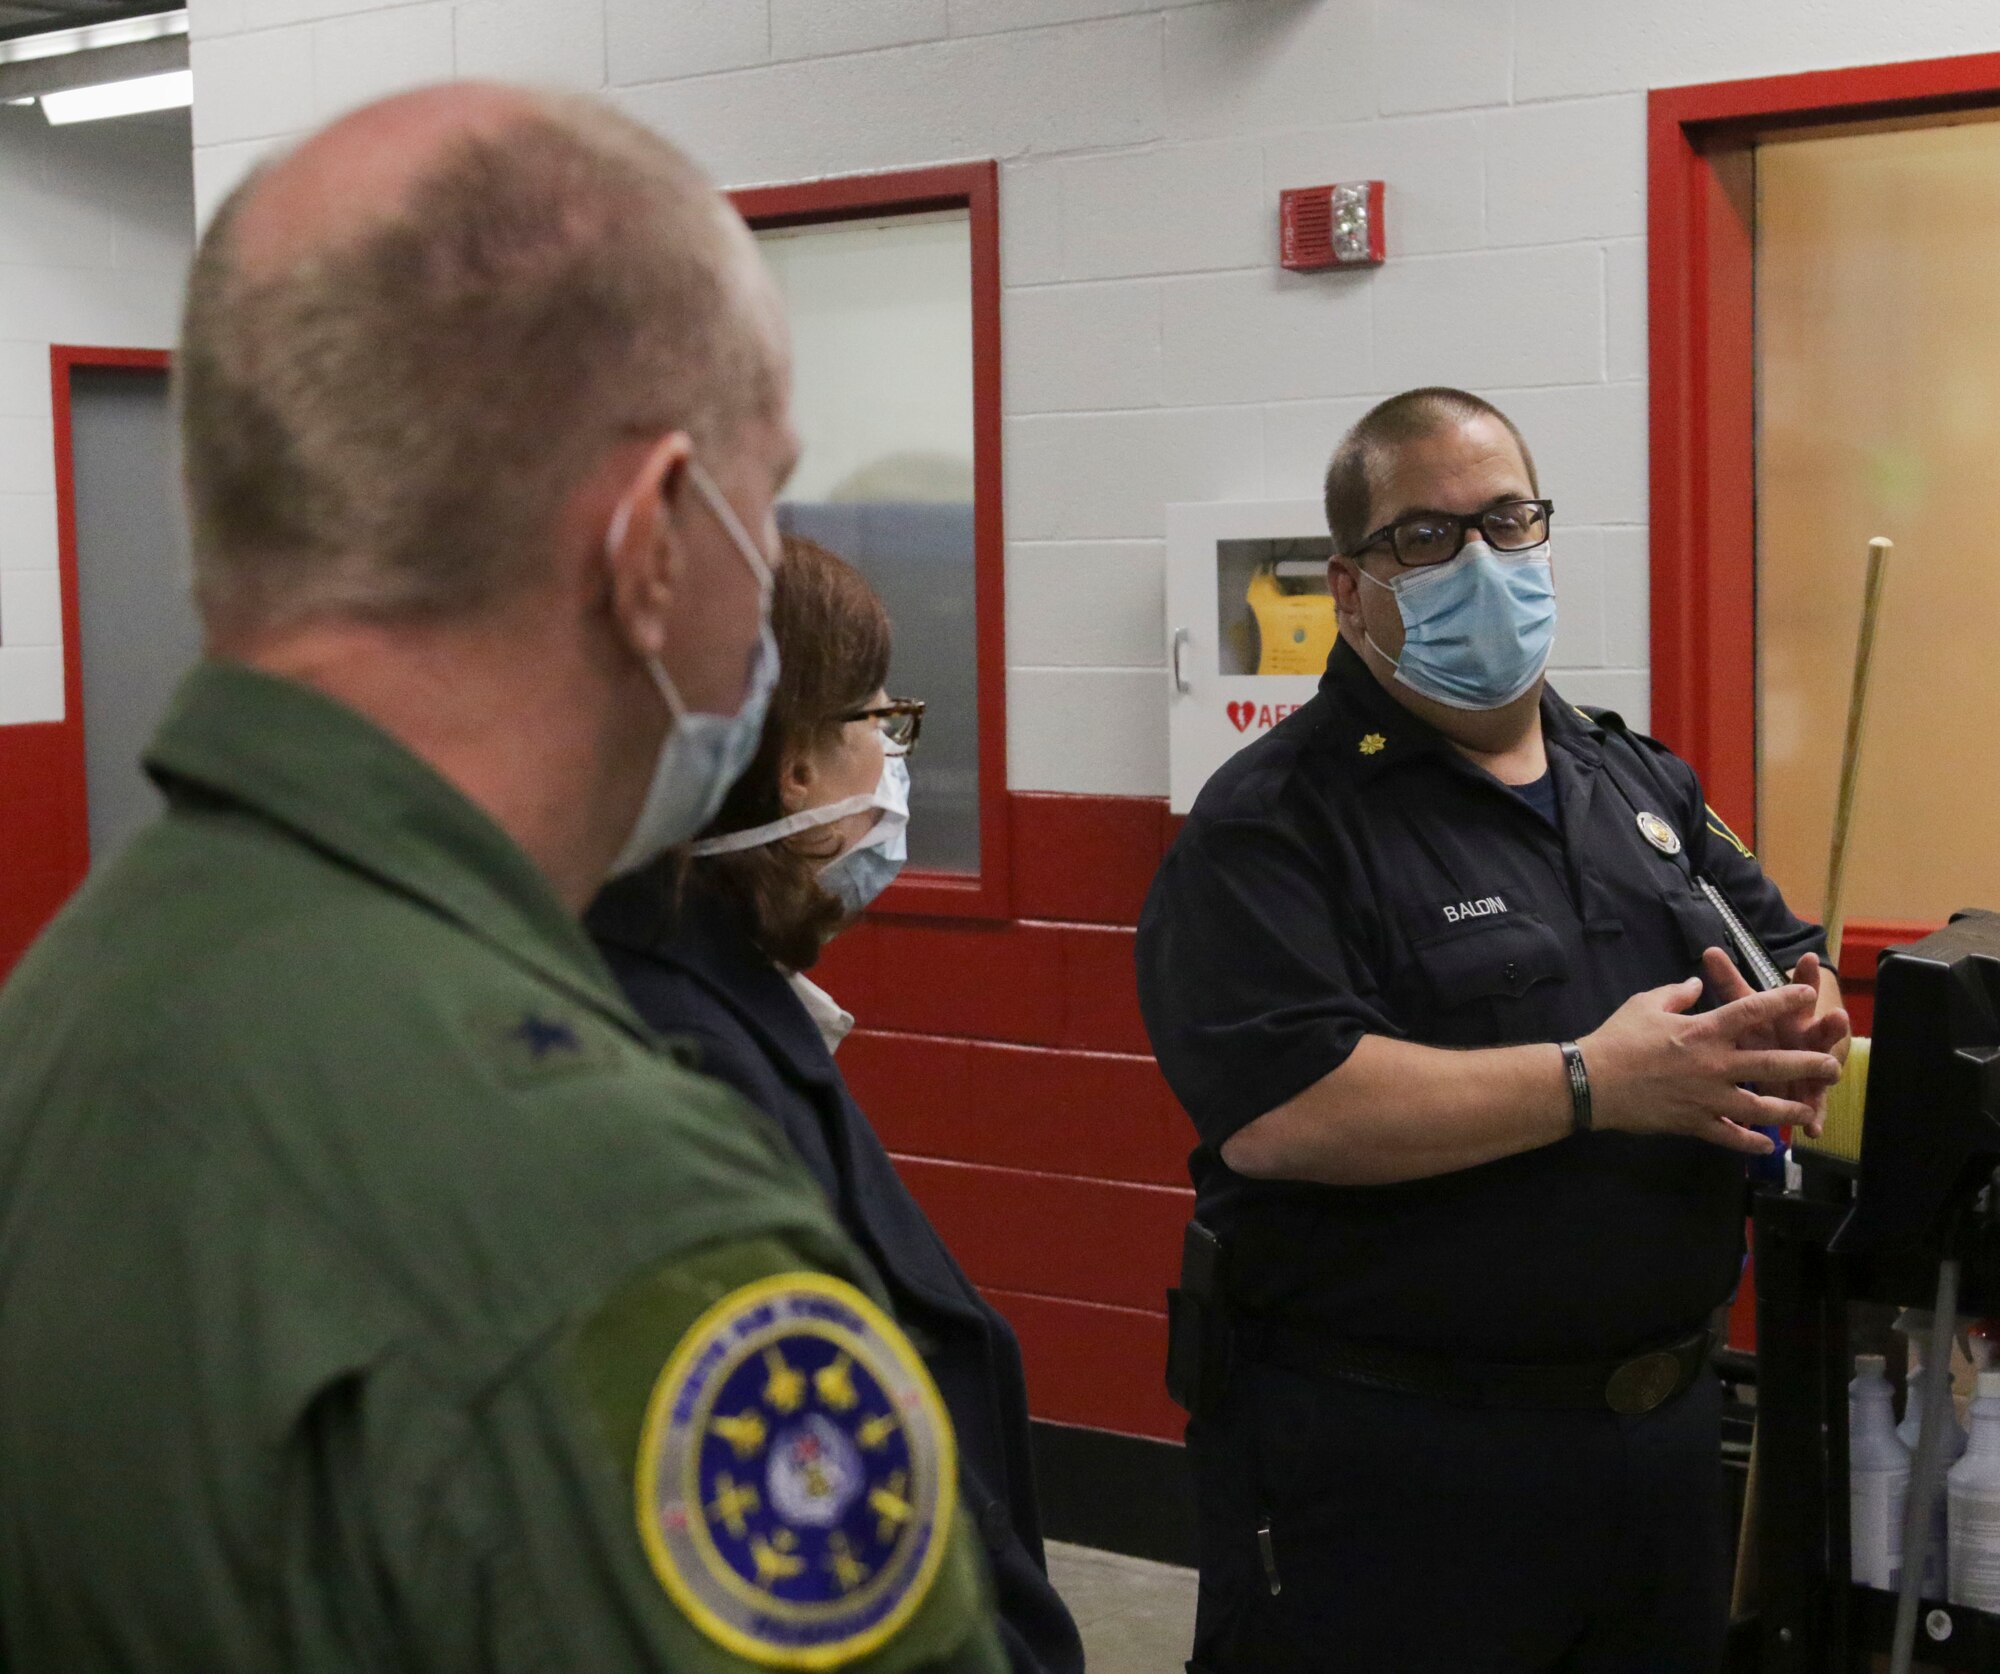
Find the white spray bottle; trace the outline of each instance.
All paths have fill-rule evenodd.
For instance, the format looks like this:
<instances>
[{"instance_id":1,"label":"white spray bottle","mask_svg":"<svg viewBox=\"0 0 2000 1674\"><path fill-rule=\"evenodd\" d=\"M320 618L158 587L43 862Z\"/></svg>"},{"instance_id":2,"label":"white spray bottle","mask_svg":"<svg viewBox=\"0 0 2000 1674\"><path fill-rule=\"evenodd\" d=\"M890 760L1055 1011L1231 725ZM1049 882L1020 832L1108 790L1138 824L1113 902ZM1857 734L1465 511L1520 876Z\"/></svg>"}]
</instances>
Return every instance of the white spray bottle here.
<instances>
[{"instance_id":1,"label":"white spray bottle","mask_svg":"<svg viewBox=\"0 0 2000 1674\"><path fill-rule=\"evenodd\" d=\"M1947 1477L1950 1533L1949 1602L1990 1611L2000 1610L2000 1371L1989 1370L1979 1373L1977 1397L1971 1407L1971 1436L1965 1454Z\"/></svg>"},{"instance_id":2,"label":"white spray bottle","mask_svg":"<svg viewBox=\"0 0 2000 1674\"><path fill-rule=\"evenodd\" d=\"M1869 1586L1893 1591L1900 1585L1903 1525L1912 1467L1910 1451L1896 1433L1893 1386L1887 1380L1885 1358L1878 1355L1863 1355L1856 1358L1857 1375L1850 1385L1850 1536L1853 1580Z\"/></svg>"}]
</instances>

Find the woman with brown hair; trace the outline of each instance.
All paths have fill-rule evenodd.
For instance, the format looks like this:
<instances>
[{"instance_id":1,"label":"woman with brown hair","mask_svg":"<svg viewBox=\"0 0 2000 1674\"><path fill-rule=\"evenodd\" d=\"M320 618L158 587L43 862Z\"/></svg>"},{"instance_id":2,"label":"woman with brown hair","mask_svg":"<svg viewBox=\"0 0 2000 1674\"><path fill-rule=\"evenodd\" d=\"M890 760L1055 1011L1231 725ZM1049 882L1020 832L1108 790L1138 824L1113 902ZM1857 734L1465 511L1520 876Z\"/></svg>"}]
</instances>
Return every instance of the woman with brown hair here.
<instances>
[{"instance_id":1,"label":"woman with brown hair","mask_svg":"<svg viewBox=\"0 0 2000 1674\"><path fill-rule=\"evenodd\" d=\"M787 536L771 608L781 667L756 756L699 842L611 885L592 907L587 923L633 1006L655 1030L693 1043L703 1072L732 1085L779 1124L832 1203L846 1231L874 1262L942 1394L957 1433L962 1501L987 1545L1003 1635L1015 1674L1079 1674L1084 1658L1076 1627L1047 1577L1029 1458L1026 1393L1018 1344L1008 1323L978 1295L903 1184L832 1059L853 1019L806 977L824 943L880 893L903 863L910 753L917 742L923 705L886 697L891 628L881 602L856 570L813 542Z\"/></svg>"}]
</instances>

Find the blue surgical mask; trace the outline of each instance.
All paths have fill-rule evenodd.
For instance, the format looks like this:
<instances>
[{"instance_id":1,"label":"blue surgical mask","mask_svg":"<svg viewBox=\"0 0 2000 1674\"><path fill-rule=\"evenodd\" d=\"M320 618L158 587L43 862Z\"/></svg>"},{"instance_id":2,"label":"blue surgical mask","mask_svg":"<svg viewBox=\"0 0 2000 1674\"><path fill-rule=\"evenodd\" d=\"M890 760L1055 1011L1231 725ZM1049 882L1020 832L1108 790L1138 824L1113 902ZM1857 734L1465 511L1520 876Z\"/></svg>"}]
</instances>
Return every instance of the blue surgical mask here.
<instances>
[{"instance_id":1,"label":"blue surgical mask","mask_svg":"<svg viewBox=\"0 0 2000 1674\"><path fill-rule=\"evenodd\" d=\"M1548 542L1521 552L1496 554L1486 542L1473 540L1447 563L1403 573L1393 582L1382 582L1362 569L1361 579L1393 593L1406 634L1400 658L1390 658L1370 636L1367 643L1393 664L1395 680L1412 691L1448 707L1476 712L1500 708L1528 691L1545 670L1553 647L1557 613Z\"/></svg>"},{"instance_id":2,"label":"blue surgical mask","mask_svg":"<svg viewBox=\"0 0 2000 1674\"><path fill-rule=\"evenodd\" d=\"M859 914L893 883L906 864L910 777L907 765L901 754L885 757L882 778L869 804L879 810L879 817L858 842L819 870L818 880L822 887L842 901L851 914Z\"/></svg>"},{"instance_id":3,"label":"blue surgical mask","mask_svg":"<svg viewBox=\"0 0 2000 1674\"><path fill-rule=\"evenodd\" d=\"M864 910L897 878L906 862L910 777L906 761L901 754L886 755L876 790L803 810L759 826L704 839L692 845L689 852L697 857L726 854L764 846L872 809L879 816L856 843L818 869L818 882L854 915Z\"/></svg>"},{"instance_id":4,"label":"blue surgical mask","mask_svg":"<svg viewBox=\"0 0 2000 1674\"><path fill-rule=\"evenodd\" d=\"M757 750L768 704L779 675L779 655L769 620L773 577L768 561L703 467L691 459L687 467L690 480L754 574L760 588L761 625L747 692L735 713L726 715L689 710L658 657L647 659L647 669L672 719L637 819L610 872L618 877L644 866L666 850L688 840L710 823ZM606 536L607 555L621 545L630 512L630 503L621 507Z\"/></svg>"}]
</instances>

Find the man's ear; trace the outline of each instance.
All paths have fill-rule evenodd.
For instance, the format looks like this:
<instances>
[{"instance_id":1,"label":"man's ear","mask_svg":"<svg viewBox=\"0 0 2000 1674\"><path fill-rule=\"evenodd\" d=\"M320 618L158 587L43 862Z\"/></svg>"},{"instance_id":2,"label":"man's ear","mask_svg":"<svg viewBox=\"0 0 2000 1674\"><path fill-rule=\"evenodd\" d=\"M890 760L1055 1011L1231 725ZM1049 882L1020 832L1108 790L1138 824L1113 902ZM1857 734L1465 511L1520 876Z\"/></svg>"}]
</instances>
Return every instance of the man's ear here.
<instances>
[{"instance_id":1,"label":"man's ear","mask_svg":"<svg viewBox=\"0 0 2000 1674\"><path fill-rule=\"evenodd\" d=\"M665 433L650 446L619 494L604 543L612 609L634 648L641 656L657 656L664 647L667 621L686 570L686 562L667 503L686 480L686 465L692 454L692 439L683 431Z\"/></svg>"},{"instance_id":2,"label":"man's ear","mask_svg":"<svg viewBox=\"0 0 2000 1674\"><path fill-rule=\"evenodd\" d=\"M1361 617L1357 564L1355 560L1341 555L1334 555L1328 559L1327 577L1329 590L1334 597L1338 616L1343 621L1359 621Z\"/></svg>"}]
</instances>

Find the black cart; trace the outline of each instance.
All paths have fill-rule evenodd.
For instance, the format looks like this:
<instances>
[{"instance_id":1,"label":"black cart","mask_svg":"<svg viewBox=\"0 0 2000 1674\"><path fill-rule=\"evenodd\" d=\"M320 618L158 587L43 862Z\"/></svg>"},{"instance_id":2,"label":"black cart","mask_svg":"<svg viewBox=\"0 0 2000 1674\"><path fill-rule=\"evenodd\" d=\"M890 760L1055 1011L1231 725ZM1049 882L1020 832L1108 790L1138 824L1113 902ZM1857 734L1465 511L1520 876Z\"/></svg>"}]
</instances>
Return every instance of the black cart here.
<instances>
[{"instance_id":1,"label":"black cart","mask_svg":"<svg viewBox=\"0 0 2000 1674\"><path fill-rule=\"evenodd\" d=\"M1959 1315L2000 1316L2000 915L1969 912L1923 942L1885 952L1880 968L1860 1162L1802 1152L1802 1189L1760 1193L1753 1209L1757 1315L1759 1613L1737 1633L1732 1660L1740 1674L1841 1674L1883 1666L1899 1602L1893 1594L1851 1584L1848 1515L1848 1389L1855 1322L1891 1308L1932 1308L1944 1259L1956 1260ZM2000 1616L1925 1599L1916 1614L1915 1661L1920 1668L2000 1672Z\"/></svg>"}]
</instances>

